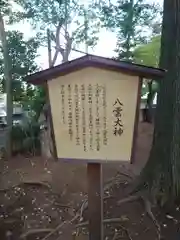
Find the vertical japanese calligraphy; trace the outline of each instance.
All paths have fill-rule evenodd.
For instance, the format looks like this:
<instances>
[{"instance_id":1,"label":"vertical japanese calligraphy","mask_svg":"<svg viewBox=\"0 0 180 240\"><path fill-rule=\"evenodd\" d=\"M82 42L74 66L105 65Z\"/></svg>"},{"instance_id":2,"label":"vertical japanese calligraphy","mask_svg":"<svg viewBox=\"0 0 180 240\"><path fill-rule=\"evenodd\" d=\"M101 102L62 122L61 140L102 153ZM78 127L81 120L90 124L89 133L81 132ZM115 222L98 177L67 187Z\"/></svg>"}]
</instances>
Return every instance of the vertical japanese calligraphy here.
<instances>
[{"instance_id":1,"label":"vertical japanese calligraphy","mask_svg":"<svg viewBox=\"0 0 180 240\"><path fill-rule=\"evenodd\" d=\"M104 84L103 89L103 91L102 96L103 94L102 98L103 96L103 143L106 147L107 143L107 109L106 94L106 87Z\"/></svg>"},{"instance_id":2,"label":"vertical japanese calligraphy","mask_svg":"<svg viewBox=\"0 0 180 240\"><path fill-rule=\"evenodd\" d=\"M86 140L86 120L85 105L86 96L85 93L85 86L83 83L81 86L81 93L82 109L82 138L84 151L87 151Z\"/></svg>"},{"instance_id":3,"label":"vertical japanese calligraphy","mask_svg":"<svg viewBox=\"0 0 180 240\"><path fill-rule=\"evenodd\" d=\"M113 133L115 136L121 136L123 133L123 126L121 116L122 118L122 109L123 105L118 98L117 98L114 103L113 105L114 107L113 112L114 118L115 116Z\"/></svg>"},{"instance_id":4,"label":"vertical japanese calligraphy","mask_svg":"<svg viewBox=\"0 0 180 240\"><path fill-rule=\"evenodd\" d=\"M73 137L72 123L73 119L72 112L72 95L71 90L72 92L71 86L69 83L68 88L68 130L71 142Z\"/></svg>"},{"instance_id":5,"label":"vertical japanese calligraphy","mask_svg":"<svg viewBox=\"0 0 180 240\"><path fill-rule=\"evenodd\" d=\"M96 150L99 151L100 149L100 118L99 107L99 103L100 97L99 99L100 95L100 87L97 83L96 86L96 91L95 95L96 101Z\"/></svg>"},{"instance_id":6,"label":"vertical japanese calligraphy","mask_svg":"<svg viewBox=\"0 0 180 240\"><path fill-rule=\"evenodd\" d=\"M68 105L67 113L68 125L68 132L71 141L74 141L76 146L82 146L84 152L91 151L100 151L102 147L108 145L108 134L107 111L107 89L106 85L94 84L95 85L89 84L88 85L82 84L68 84L66 85L61 85L61 100L62 122L65 123L66 114L65 113L65 95L67 95ZM113 103L112 113L113 118L113 122L112 131L113 136L121 136L123 133L122 113L123 109L123 103L117 97ZM65 92L67 88L67 93Z\"/></svg>"},{"instance_id":7,"label":"vertical japanese calligraphy","mask_svg":"<svg viewBox=\"0 0 180 240\"><path fill-rule=\"evenodd\" d=\"M83 145L83 149L86 153L86 151L94 151L92 150L100 151L102 141L102 146L107 146L108 142L108 138L107 136L108 132L107 127L107 92L106 85L92 84L87 85L83 84L76 84L73 85L69 84L65 85L61 85L61 101L62 121L65 125L65 93L67 88L68 112L67 110L68 128L68 132L71 141L75 141L76 146L80 146ZM117 127L119 123L117 119L115 129L116 133L114 132L115 135L118 135L120 130L118 131ZM114 110L119 111L119 107ZM113 112L118 117L118 113ZM74 120L74 125L72 124Z\"/></svg>"},{"instance_id":8,"label":"vertical japanese calligraphy","mask_svg":"<svg viewBox=\"0 0 180 240\"><path fill-rule=\"evenodd\" d=\"M76 131L76 135L75 139L76 141L76 145L80 145L80 141L79 130L79 116L80 112L79 105L79 88L77 84L76 83L74 88L75 98L75 121Z\"/></svg>"},{"instance_id":9,"label":"vertical japanese calligraphy","mask_svg":"<svg viewBox=\"0 0 180 240\"><path fill-rule=\"evenodd\" d=\"M93 148L93 117L92 106L93 100L92 102L93 94L93 89L91 84L89 84L88 87L88 98L89 114L89 147L92 152Z\"/></svg>"},{"instance_id":10,"label":"vertical japanese calligraphy","mask_svg":"<svg viewBox=\"0 0 180 240\"><path fill-rule=\"evenodd\" d=\"M61 85L61 107L62 105L61 109L62 121L64 125L65 123L65 92L64 85Z\"/></svg>"}]
</instances>

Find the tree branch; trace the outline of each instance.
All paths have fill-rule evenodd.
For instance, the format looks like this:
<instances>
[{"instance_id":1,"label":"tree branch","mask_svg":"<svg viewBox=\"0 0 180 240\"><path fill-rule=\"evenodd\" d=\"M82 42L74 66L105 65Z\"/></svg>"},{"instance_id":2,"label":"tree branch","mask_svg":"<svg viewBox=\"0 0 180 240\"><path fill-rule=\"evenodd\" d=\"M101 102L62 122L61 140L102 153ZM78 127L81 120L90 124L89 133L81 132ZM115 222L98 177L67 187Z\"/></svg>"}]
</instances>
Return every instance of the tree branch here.
<instances>
[{"instance_id":1,"label":"tree branch","mask_svg":"<svg viewBox=\"0 0 180 240\"><path fill-rule=\"evenodd\" d=\"M60 45L60 38L59 37L61 28L63 24L62 21L60 21L56 30L55 43L56 41L56 47L59 47ZM59 50L56 50L56 51L53 58L51 63L51 67L54 66L55 62L56 62Z\"/></svg>"},{"instance_id":2,"label":"tree branch","mask_svg":"<svg viewBox=\"0 0 180 240\"><path fill-rule=\"evenodd\" d=\"M50 31L51 30L47 29L47 36L48 50L48 55L49 67L51 67L52 59L52 52L51 49L52 51L51 46L51 42Z\"/></svg>"},{"instance_id":3,"label":"tree branch","mask_svg":"<svg viewBox=\"0 0 180 240\"><path fill-rule=\"evenodd\" d=\"M25 239L31 235L35 234L48 233L53 231L53 229L50 229L46 228L44 229L31 229L26 232L21 234L20 237L20 239Z\"/></svg>"},{"instance_id":4,"label":"tree branch","mask_svg":"<svg viewBox=\"0 0 180 240\"><path fill-rule=\"evenodd\" d=\"M51 236L65 225L67 225L71 224L76 220L79 218L79 214L76 214L78 215L74 215L76 216L69 221L65 221L57 226L55 229L45 236L42 240L46 240Z\"/></svg>"},{"instance_id":5,"label":"tree branch","mask_svg":"<svg viewBox=\"0 0 180 240\"><path fill-rule=\"evenodd\" d=\"M157 230L158 240L162 239L161 238L161 228L153 213L152 212L151 208L151 204L149 200L144 198L142 198L144 202L145 208L146 211L149 217L153 222Z\"/></svg>"},{"instance_id":6,"label":"tree branch","mask_svg":"<svg viewBox=\"0 0 180 240\"><path fill-rule=\"evenodd\" d=\"M63 62L67 62L69 57L69 55L72 49L72 45L73 39L71 38L67 39L69 38L67 38L66 48L65 49L63 58Z\"/></svg>"},{"instance_id":7,"label":"tree branch","mask_svg":"<svg viewBox=\"0 0 180 240\"><path fill-rule=\"evenodd\" d=\"M77 29L76 27L76 30L72 33L72 37L74 41L74 37L75 33L79 31L85 24L80 25Z\"/></svg>"},{"instance_id":8,"label":"tree branch","mask_svg":"<svg viewBox=\"0 0 180 240\"><path fill-rule=\"evenodd\" d=\"M104 219L103 222L105 224L116 223L123 222L122 218L111 218L109 219ZM77 228L82 227L86 227L89 223L89 221L84 222L80 223L75 226Z\"/></svg>"},{"instance_id":9,"label":"tree branch","mask_svg":"<svg viewBox=\"0 0 180 240\"><path fill-rule=\"evenodd\" d=\"M119 201L118 201L117 205L120 206L122 204L129 202L135 201L141 199L141 196L133 195L131 196L130 196Z\"/></svg>"}]
</instances>

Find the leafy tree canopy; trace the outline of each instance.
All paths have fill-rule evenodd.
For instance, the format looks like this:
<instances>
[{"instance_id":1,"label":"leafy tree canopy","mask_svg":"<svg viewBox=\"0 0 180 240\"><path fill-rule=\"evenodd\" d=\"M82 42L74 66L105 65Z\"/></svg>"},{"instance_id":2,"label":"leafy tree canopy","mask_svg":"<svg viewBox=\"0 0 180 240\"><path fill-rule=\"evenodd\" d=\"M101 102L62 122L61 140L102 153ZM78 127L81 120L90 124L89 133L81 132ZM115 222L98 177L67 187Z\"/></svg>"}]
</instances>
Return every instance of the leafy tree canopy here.
<instances>
[{"instance_id":1,"label":"leafy tree canopy","mask_svg":"<svg viewBox=\"0 0 180 240\"><path fill-rule=\"evenodd\" d=\"M51 34L51 38L52 44L56 51L58 49L63 57L65 49L68 49L66 60L67 60L71 50L79 45L86 42L87 46L94 47L97 43L98 38L97 35L100 29L100 22L97 18L93 3L90 3L86 9L83 5L78 3L78 1L72 0L60 1L62 0L52 0L48 1L44 0L15 0L17 4L18 4L22 7L22 11L12 15L9 20L11 22L17 22L23 19L27 19L32 25L40 35L43 42L47 42L47 38L46 31L49 27Z\"/></svg>"},{"instance_id":2,"label":"leafy tree canopy","mask_svg":"<svg viewBox=\"0 0 180 240\"><path fill-rule=\"evenodd\" d=\"M133 53L134 57L134 61L137 63L140 63L149 66L158 67L159 62L160 50L160 39L161 35L153 37L147 44L145 44L141 45L135 49Z\"/></svg>"},{"instance_id":3,"label":"leafy tree canopy","mask_svg":"<svg viewBox=\"0 0 180 240\"><path fill-rule=\"evenodd\" d=\"M150 34L154 31L156 26L157 30L159 25L157 22L158 17L161 15L161 10L159 6L154 4L150 4L143 0L118 0L115 4L105 1L101 1L100 7L101 11L101 19L105 27L116 33L117 37L117 45L115 50L118 54L118 58L130 61L134 59L133 52L135 47L140 44L146 43L149 38Z\"/></svg>"},{"instance_id":4,"label":"leafy tree canopy","mask_svg":"<svg viewBox=\"0 0 180 240\"><path fill-rule=\"evenodd\" d=\"M9 53L11 61L11 65L12 69L11 70L12 78L13 100L17 101L21 101L25 90L25 86L23 82L24 78L29 74L30 74L34 72L38 69L35 59L37 56L37 49L39 45L39 41L38 40L34 38L30 38L29 40L25 41L21 32L15 31L11 31L7 32L7 38ZM0 80L2 84L2 88L4 92L4 65L1 44L0 46Z\"/></svg>"}]
</instances>

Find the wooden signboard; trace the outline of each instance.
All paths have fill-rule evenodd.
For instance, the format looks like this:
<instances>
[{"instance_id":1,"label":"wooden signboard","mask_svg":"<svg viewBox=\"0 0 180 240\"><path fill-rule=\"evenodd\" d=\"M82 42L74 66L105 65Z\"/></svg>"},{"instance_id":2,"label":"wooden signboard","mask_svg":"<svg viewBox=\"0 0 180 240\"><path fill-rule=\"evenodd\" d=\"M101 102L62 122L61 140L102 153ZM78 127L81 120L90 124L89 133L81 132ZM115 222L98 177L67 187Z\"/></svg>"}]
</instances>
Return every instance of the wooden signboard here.
<instances>
[{"instance_id":1,"label":"wooden signboard","mask_svg":"<svg viewBox=\"0 0 180 240\"><path fill-rule=\"evenodd\" d=\"M139 77L126 75L122 73L89 67L79 71L73 72L65 76L59 77L48 82L49 96L51 107L52 117L58 158L63 159L74 159L90 161L117 161L121 160L130 161L133 139L136 110L138 97L139 81Z\"/></svg>"},{"instance_id":2,"label":"wooden signboard","mask_svg":"<svg viewBox=\"0 0 180 240\"><path fill-rule=\"evenodd\" d=\"M91 55L86 56L34 74L29 77L29 82L36 84L40 84L47 83L49 96L57 155L58 159L78 160L82 162L87 162L88 192L89 230L89 236L90 240L103 240L103 196L101 166L102 161L131 161L134 145L134 140L138 118L137 117L139 111L138 106L138 102L140 99L140 90L142 77L154 79L163 77L165 71L158 69L152 68L134 64L117 61Z\"/></svg>"}]
</instances>

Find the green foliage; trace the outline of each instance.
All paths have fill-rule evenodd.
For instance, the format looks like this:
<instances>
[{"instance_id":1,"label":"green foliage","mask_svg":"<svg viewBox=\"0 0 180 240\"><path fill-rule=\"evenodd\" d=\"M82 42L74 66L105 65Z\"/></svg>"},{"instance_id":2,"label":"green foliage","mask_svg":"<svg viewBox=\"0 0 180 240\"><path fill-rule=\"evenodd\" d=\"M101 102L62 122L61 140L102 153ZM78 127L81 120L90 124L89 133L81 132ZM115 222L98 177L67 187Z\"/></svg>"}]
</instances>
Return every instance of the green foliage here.
<instances>
[{"instance_id":1,"label":"green foliage","mask_svg":"<svg viewBox=\"0 0 180 240\"><path fill-rule=\"evenodd\" d=\"M159 35L155 36L147 43L141 45L136 48L135 49L133 53L135 63L147 65L147 66L158 67L159 63L160 49L160 40L161 36ZM142 89L142 96L148 92L147 105L152 105L153 100L155 96L159 89L159 85L157 81L153 81L149 82L146 80L144 80L144 83ZM155 33L159 33L159 31L156 27L155 32Z\"/></svg>"},{"instance_id":2,"label":"green foliage","mask_svg":"<svg viewBox=\"0 0 180 240\"><path fill-rule=\"evenodd\" d=\"M94 9L93 5L89 5L88 9L86 9L82 6L81 5L78 18L76 21L77 26L75 30L74 30L72 34L72 38L74 39L73 46L74 44L74 48L78 46L79 46L79 44L85 43L90 47L94 47L97 43L99 39L97 35L98 34L101 27L101 22L97 19L97 15Z\"/></svg>"},{"instance_id":3,"label":"green foliage","mask_svg":"<svg viewBox=\"0 0 180 240\"><path fill-rule=\"evenodd\" d=\"M25 87L24 82L23 84L24 79L27 75L37 71L38 68L36 62L35 64L35 59L37 56L37 49L39 46L39 42L36 38L32 38L26 41L23 38L23 34L17 31L9 31L7 35L8 45L12 68L11 75L12 73L12 78L13 100L16 101L22 101L25 94L26 94ZM4 68L2 52L2 48L0 45L0 80L2 84L2 85L4 89Z\"/></svg>"},{"instance_id":4,"label":"green foliage","mask_svg":"<svg viewBox=\"0 0 180 240\"><path fill-rule=\"evenodd\" d=\"M18 22L23 19L27 19L38 32L41 39L47 42L46 29L49 28L52 34L52 40L55 48L57 39L56 33L59 25L60 26L61 34L57 36L60 38L60 44L64 49L68 36L73 42L72 46L74 47L81 43L85 43L86 39L88 44L92 47L96 45L98 39L96 35L99 31L100 27L100 23L97 19L94 9L94 4L89 4L88 9L89 10L85 9L84 5L78 3L78 1L72 0L60 1L62 0L48 0L50 1L42 0L15 0L23 9L23 11L13 15L10 18L10 22ZM87 24L85 24L85 14L87 17ZM88 40L87 38L86 32L88 29Z\"/></svg>"},{"instance_id":5,"label":"green foliage","mask_svg":"<svg viewBox=\"0 0 180 240\"><path fill-rule=\"evenodd\" d=\"M34 123L30 123L24 126L17 125L13 126L12 131L12 140L13 150L12 148L13 154L21 153L24 154L30 154L34 155L39 153L40 151L40 128L39 124L32 122Z\"/></svg>"},{"instance_id":6,"label":"green foliage","mask_svg":"<svg viewBox=\"0 0 180 240\"><path fill-rule=\"evenodd\" d=\"M64 21L65 9L65 1L51 0L47 1L43 0L15 0L16 3L23 8L23 10L10 18L10 23L14 22L18 22L22 20L23 19L28 19L32 24L35 28L40 27L44 24L46 24L46 26L53 27L60 21ZM76 4L73 0L73 6L68 5L71 1L67 0L68 8L69 6L68 12L70 12L74 9L72 7L76 8Z\"/></svg>"},{"instance_id":7,"label":"green foliage","mask_svg":"<svg viewBox=\"0 0 180 240\"><path fill-rule=\"evenodd\" d=\"M162 36L155 36L146 44L141 45L135 49L133 53L134 57L134 61L137 63L143 64L149 66L158 67L160 54L160 37Z\"/></svg>"},{"instance_id":8,"label":"green foliage","mask_svg":"<svg viewBox=\"0 0 180 240\"><path fill-rule=\"evenodd\" d=\"M102 16L101 18L104 23L104 26L111 30L115 32L117 36L117 42L116 51L119 59L123 59L125 60L132 61L134 57L133 52L134 48L138 45L146 42L148 38L148 31L153 32L156 25L156 31L158 26L159 26L157 22L157 18L160 14L160 9L158 5L150 4L146 3L146 1L142 0L136 0L138 1L130 0L119 0L114 4L111 3L107 4L105 0L101 2L101 10Z\"/></svg>"},{"instance_id":9,"label":"green foliage","mask_svg":"<svg viewBox=\"0 0 180 240\"><path fill-rule=\"evenodd\" d=\"M45 103L46 101L46 95L45 91L43 87L31 87L33 86L28 84L26 88L26 95L24 95L23 102L22 101L24 110L28 111L29 113L29 115L33 121L38 121L38 119Z\"/></svg>"},{"instance_id":10,"label":"green foliage","mask_svg":"<svg viewBox=\"0 0 180 240\"><path fill-rule=\"evenodd\" d=\"M11 13L12 15L12 7L9 0L0 0L0 11L3 17L4 15L9 16Z\"/></svg>"},{"instance_id":11,"label":"green foliage","mask_svg":"<svg viewBox=\"0 0 180 240\"><path fill-rule=\"evenodd\" d=\"M11 71L12 77L12 93L13 101L19 102L23 105L24 109L34 113L33 115L39 115L39 112L35 112L41 109L42 102L45 102L45 93L43 100L38 98L40 89L24 82L25 77L29 74L33 73L39 69L35 60L38 55L36 50L39 48L41 40L39 37L39 34L26 40L25 41L23 33L16 31L7 31L7 38L8 44L7 42L12 67ZM8 24L13 23L12 19L19 21L23 20L22 15L25 12L21 11L17 11L10 5L10 1L6 1L1 10L3 10L3 14L6 18ZM4 93L4 64L1 43L0 46L0 79L1 87L0 91Z\"/></svg>"}]
</instances>

